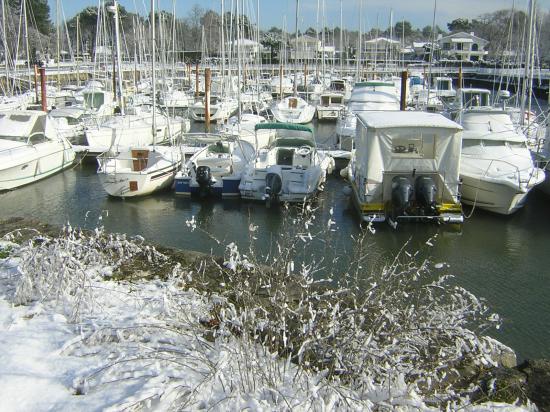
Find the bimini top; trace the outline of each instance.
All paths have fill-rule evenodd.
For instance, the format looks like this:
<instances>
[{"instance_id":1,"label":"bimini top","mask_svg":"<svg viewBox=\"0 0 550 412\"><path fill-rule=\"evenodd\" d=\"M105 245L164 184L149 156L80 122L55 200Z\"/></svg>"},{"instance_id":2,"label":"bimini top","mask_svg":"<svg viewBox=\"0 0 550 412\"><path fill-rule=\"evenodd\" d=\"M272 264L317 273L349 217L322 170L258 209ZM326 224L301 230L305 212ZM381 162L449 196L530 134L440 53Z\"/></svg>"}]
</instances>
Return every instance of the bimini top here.
<instances>
[{"instance_id":1,"label":"bimini top","mask_svg":"<svg viewBox=\"0 0 550 412\"><path fill-rule=\"evenodd\" d=\"M457 130L462 130L461 126L440 114L415 111L376 111L357 113L358 119L365 127L375 129L396 128L419 127L426 127L443 128Z\"/></svg>"},{"instance_id":2,"label":"bimini top","mask_svg":"<svg viewBox=\"0 0 550 412\"><path fill-rule=\"evenodd\" d=\"M264 129L273 130L288 130L308 132L313 134L313 130L309 127L304 125L288 123L259 123L255 125L255 130L266 130Z\"/></svg>"}]
</instances>

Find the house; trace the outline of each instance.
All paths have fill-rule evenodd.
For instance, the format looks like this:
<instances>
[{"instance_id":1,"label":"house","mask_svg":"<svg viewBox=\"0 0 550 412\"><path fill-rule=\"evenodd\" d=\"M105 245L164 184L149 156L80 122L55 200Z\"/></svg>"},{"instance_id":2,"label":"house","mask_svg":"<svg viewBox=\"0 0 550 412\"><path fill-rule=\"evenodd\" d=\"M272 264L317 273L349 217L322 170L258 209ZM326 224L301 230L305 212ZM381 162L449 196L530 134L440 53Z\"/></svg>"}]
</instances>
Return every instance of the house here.
<instances>
[{"instance_id":1,"label":"house","mask_svg":"<svg viewBox=\"0 0 550 412\"><path fill-rule=\"evenodd\" d=\"M302 35L304 36L300 36L295 40L293 39L289 41L291 48L291 59L294 61L306 61L315 60L322 48L321 41L314 37L306 35Z\"/></svg>"},{"instance_id":2,"label":"house","mask_svg":"<svg viewBox=\"0 0 550 412\"><path fill-rule=\"evenodd\" d=\"M306 35L304 35L297 38L289 40L289 44L291 49L291 53L290 57L293 61L297 60L301 62L314 61L318 58L320 58L324 55L329 61L334 61L336 53L335 46L323 45L321 41L314 37ZM297 48L297 54L295 51Z\"/></svg>"},{"instance_id":3,"label":"house","mask_svg":"<svg viewBox=\"0 0 550 412\"><path fill-rule=\"evenodd\" d=\"M477 36L472 32L468 33L464 32L459 32L447 36L438 38L438 42L441 52L441 58L463 61L481 61L488 53L484 49L488 42L488 41Z\"/></svg>"},{"instance_id":4,"label":"house","mask_svg":"<svg viewBox=\"0 0 550 412\"><path fill-rule=\"evenodd\" d=\"M379 37L364 42L364 56L367 61L376 61L378 62L383 61L396 60L401 58L401 44L399 41L383 37Z\"/></svg>"},{"instance_id":5,"label":"house","mask_svg":"<svg viewBox=\"0 0 550 412\"><path fill-rule=\"evenodd\" d=\"M241 56L243 57L244 61L254 61L258 55L258 53L263 54L265 51L263 46L259 43L255 41L248 39L241 39L226 43L228 47L232 48L232 49L235 54L238 48Z\"/></svg>"}]
</instances>

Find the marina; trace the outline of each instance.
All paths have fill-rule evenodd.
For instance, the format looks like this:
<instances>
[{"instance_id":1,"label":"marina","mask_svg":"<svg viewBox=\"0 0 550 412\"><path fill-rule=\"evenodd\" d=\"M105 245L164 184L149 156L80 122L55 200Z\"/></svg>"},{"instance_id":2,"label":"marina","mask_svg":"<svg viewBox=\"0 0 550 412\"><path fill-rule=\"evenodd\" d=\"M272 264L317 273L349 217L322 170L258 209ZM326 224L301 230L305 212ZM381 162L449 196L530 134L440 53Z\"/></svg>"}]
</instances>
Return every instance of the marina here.
<instances>
[{"instance_id":1,"label":"marina","mask_svg":"<svg viewBox=\"0 0 550 412\"><path fill-rule=\"evenodd\" d=\"M413 223L396 230L385 224L378 227L375 234L367 233L368 267L365 271L381 269L409 240L408 250L413 253L418 250L437 263L447 262L457 284L486 299L490 306L504 318L504 325L495 337L514 348L522 358L548 357L550 313L548 271L550 264L547 248L550 230L550 221L547 217L548 196L536 191L531 193L525 208L510 216L502 216L477 209L457 233L442 226ZM59 225L69 223L91 229L102 223L110 231L142 236L158 244L219 255L223 255L226 245L232 242L245 246L249 241L249 224L258 225L257 244L260 251L267 254L275 239L284 238L284 218L287 213L284 208L265 209L264 204L232 199L223 200L184 198L169 190L147 197L123 200L108 196L101 186L95 164L83 164L49 178L44 185L36 184L0 194L3 218L21 216L39 219ZM321 241L304 244L304 253L318 256L326 254L341 259L342 266L355 247L353 238L364 233L349 197L342 192L346 182L338 174L328 176L325 189L314 203L318 224L324 226L331 217L336 223L336 231L330 233L330 248ZM320 124L315 127L319 141L331 139L334 125ZM186 223L194 217L200 230L192 232ZM437 234L434 247L425 244ZM472 209L465 208L468 216ZM334 276L339 276L336 267Z\"/></svg>"},{"instance_id":2,"label":"marina","mask_svg":"<svg viewBox=\"0 0 550 412\"><path fill-rule=\"evenodd\" d=\"M34 365L58 364L59 369L45 380L65 391L63 404L10 398L11 405L25 409L127 409L298 410L457 409L500 406L532 411L550 406L532 373L550 385L550 262L549 245L550 159L550 38L545 28L550 19L533 0L518 9L496 10L472 20L457 18L447 23L448 32L436 25L437 4L434 0L432 25L415 29L404 19L395 23L392 8L387 30L367 23L364 0L353 5L327 0L287 2L282 28L262 29L260 0L217 0L212 10L196 6L182 19L174 0L169 10L162 1L153 0L131 13L117 0L101 1L66 20L61 0L56 0L55 37L46 0L2 2L0 107L0 309L0 376L9 371L7 392L32 391L31 385L17 381L15 374L35 378ZM33 348L33 361L23 362L25 348ZM343 20L352 9L357 21ZM21 350L13 342L21 336Z\"/></svg>"}]
</instances>

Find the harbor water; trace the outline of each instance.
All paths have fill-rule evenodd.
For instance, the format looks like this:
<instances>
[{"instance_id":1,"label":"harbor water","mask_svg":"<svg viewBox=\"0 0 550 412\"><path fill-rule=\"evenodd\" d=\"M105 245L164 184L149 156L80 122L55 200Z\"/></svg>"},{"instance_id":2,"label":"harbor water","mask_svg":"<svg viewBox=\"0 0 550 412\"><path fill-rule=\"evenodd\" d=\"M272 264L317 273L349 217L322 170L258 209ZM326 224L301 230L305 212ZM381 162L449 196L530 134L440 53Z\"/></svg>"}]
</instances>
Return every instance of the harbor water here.
<instances>
[{"instance_id":1,"label":"harbor water","mask_svg":"<svg viewBox=\"0 0 550 412\"><path fill-rule=\"evenodd\" d=\"M548 214L550 198L536 191L530 194L526 207L511 216L499 216L476 209L458 232L441 226L418 224L404 225L395 230L384 224L378 226L375 234L359 226L359 220L343 190L346 181L334 173L328 180L324 190L313 205L315 220L312 232L326 226L330 218L335 222L335 231L324 231L320 237L303 244L303 256L328 262L338 258L338 265L326 265L326 273L319 272L319 276L339 277L357 244L354 239L364 233L366 237L363 247L368 257L364 275L380 269L405 245L409 252L420 251L419 258L429 257L434 263L445 263L446 270L455 276L453 282L486 300L491 309L503 318L503 328L490 334L515 349L520 358L550 357L550 221ZM139 235L160 245L222 255L227 244L234 242L244 248L249 248L251 223L259 228L254 232L257 251L269 254L277 241L284 241L289 217L295 212L279 207L267 209L263 204L236 200L201 200L176 197L173 192L168 191L141 198L123 200L109 197L101 187L94 164L84 163L40 182L0 194L0 219L17 216L34 218L44 222L59 225L69 222L74 226L93 228L100 222L108 231ZM334 124L316 125L317 138L320 143L332 143ZM198 229L192 230L187 222L194 218Z\"/></svg>"}]
</instances>

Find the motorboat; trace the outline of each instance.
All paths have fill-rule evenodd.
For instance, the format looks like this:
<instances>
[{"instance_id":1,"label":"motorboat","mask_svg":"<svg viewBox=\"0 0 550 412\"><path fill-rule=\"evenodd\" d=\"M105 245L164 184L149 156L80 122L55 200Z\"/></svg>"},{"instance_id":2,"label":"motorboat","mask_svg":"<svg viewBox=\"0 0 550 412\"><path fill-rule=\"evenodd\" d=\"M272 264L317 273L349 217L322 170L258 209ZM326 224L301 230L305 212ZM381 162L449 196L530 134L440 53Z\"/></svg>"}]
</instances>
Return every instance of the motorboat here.
<instances>
[{"instance_id":1,"label":"motorboat","mask_svg":"<svg viewBox=\"0 0 550 412\"><path fill-rule=\"evenodd\" d=\"M312 129L307 126L288 123L261 123L255 126L256 131L265 130L275 130L277 134L268 147L258 150L256 156L246 167L239 186L241 197L245 199L264 201L267 206L281 202L303 202L315 196L325 182L327 174L332 172L334 165L334 160L327 154L318 150Z\"/></svg>"},{"instance_id":2,"label":"motorboat","mask_svg":"<svg viewBox=\"0 0 550 412\"><path fill-rule=\"evenodd\" d=\"M513 213L523 206L531 189L543 182L545 178L544 170L536 166L527 145L527 138L516 129L508 113L492 108L481 108L475 109L469 108L460 115L461 123L464 128L460 175L462 180L462 199L463 203L493 212L506 215Z\"/></svg>"},{"instance_id":3,"label":"motorboat","mask_svg":"<svg viewBox=\"0 0 550 412\"><path fill-rule=\"evenodd\" d=\"M317 116L318 120L337 121L340 114L345 108L344 101L344 94L329 91L321 94L319 103L316 108L317 112Z\"/></svg>"},{"instance_id":4,"label":"motorboat","mask_svg":"<svg viewBox=\"0 0 550 412\"><path fill-rule=\"evenodd\" d=\"M244 168L255 156L255 148L248 142L220 135L216 141L206 146L194 154L176 175L175 180L175 194L185 196L198 195L202 197L213 195L224 197L236 197L240 196L239 185Z\"/></svg>"},{"instance_id":5,"label":"motorboat","mask_svg":"<svg viewBox=\"0 0 550 412\"><path fill-rule=\"evenodd\" d=\"M51 120L46 113L37 111L18 110L14 111L8 111L0 113L0 190L10 190L40 180L71 166L75 158L75 153L69 141L58 134Z\"/></svg>"},{"instance_id":6,"label":"motorboat","mask_svg":"<svg viewBox=\"0 0 550 412\"><path fill-rule=\"evenodd\" d=\"M315 114L316 108L300 97L296 96L289 96L274 104L272 108L273 115L276 120L283 123L306 124L311 122Z\"/></svg>"},{"instance_id":7,"label":"motorboat","mask_svg":"<svg viewBox=\"0 0 550 412\"><path fill-rule=\"evenodd\" d=\"M97 172L100 181L104 189L110 196L127 198L147 195L159 190L170 187L181 165L182 157L178 148L171 146L149 146L140 148L136 147L127 149L117 153L107 152L97 158L99 166Z\"/></svg>"},{"instance_id":8,"label":"motorboat","mask_svg":"<svg viewBox=\"0 0 550 412\"><path fill-rule=\"evenodd\" d=\"M460 186L459 173L462 136L462 127L456 123L439 114L423 112L404 111L382 112L369 111L357 114L358 123L357 127L356 144L349 165L340 172L350 183L353 202L363 222L380 222L387 221L395 227L397 222L415 220L459 224L463 222L463 217L459 190Z\"/></svg>"},{"instance_id":9,"label":"motorboat","mask_svg":"<svg viewBox=\"0 0 550 412\"><path fill-rule=\"evenodd\" d=\"M338 142L340 149L351 151L353 147L353 140L356 130L356 114L368 111L394 111L400 108L399 92L393 82L375 81L359 82L355 85L346 109L341 112L341 114L337 120L336 131Z\"/></svg>"}]
</instances>

